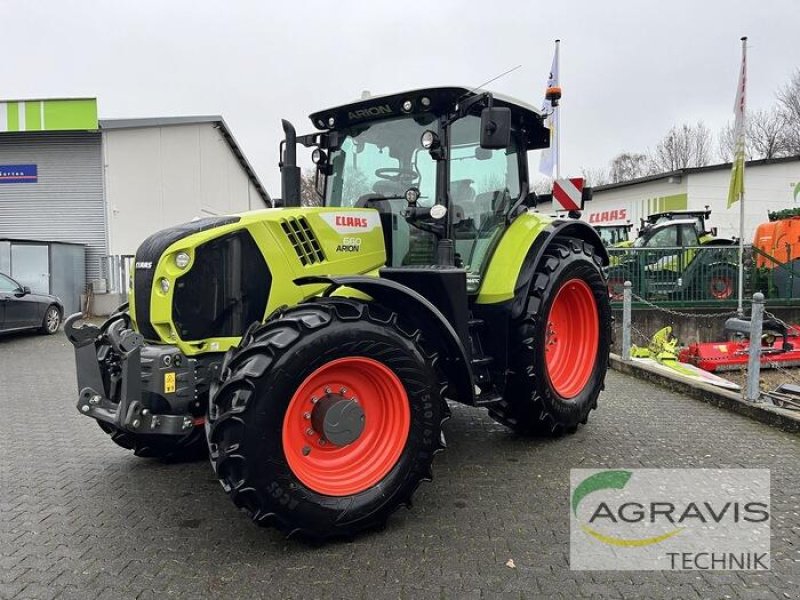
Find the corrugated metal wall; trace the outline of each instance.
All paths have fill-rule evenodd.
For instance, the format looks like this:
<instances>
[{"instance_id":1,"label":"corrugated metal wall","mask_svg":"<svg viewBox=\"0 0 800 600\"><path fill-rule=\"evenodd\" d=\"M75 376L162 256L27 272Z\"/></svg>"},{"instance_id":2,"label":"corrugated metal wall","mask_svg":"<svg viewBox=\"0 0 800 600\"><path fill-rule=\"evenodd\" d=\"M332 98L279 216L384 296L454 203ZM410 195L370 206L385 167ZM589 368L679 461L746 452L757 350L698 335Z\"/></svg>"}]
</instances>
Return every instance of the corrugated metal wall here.
<instances>
[{"instance_id":1,"label":"corrugated metal wall","mask_svg":"<svg viewBox=\"0 0 800 600\"><path fill-rule=\"evenodd\" d=\"M0 165L21 164L36 164L38 168L38 183L0 184L0 237L75 242L86 245L86 276L88 280L101 277L100 257L106 254L106 217L104 200L101 137L99 133L77 132L73 133L5 133L0 136Z\"/></svg>"}]
</instances>

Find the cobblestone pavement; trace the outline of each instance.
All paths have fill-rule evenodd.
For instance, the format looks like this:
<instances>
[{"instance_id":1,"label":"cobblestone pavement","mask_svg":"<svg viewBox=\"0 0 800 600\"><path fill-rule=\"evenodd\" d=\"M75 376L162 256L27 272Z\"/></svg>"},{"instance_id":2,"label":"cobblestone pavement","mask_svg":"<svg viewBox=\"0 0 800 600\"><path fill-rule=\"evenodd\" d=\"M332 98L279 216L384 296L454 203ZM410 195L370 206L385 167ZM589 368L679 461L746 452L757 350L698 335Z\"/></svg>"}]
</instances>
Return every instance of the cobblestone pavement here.
<instances>
[{"instance_id":1,"label":"cobblestone pavement","mask_svg":"<svg viewBox=\"0 0 800 600\"><path fill-rule=\"evenodd\" d=\"M800 579L800 438L611 371L598 412L575 435L556 441L522 441L478 411L457 406L446 428L450 448L437 458L434 483L421 486L413 510L397 512L385 530L318 547L282 538L275 531L256 528L225 497L206 462L173 465L137 458L112 444L95 424L76 413L72 349L60 335L49 338L34 336L0 337L0 598L369 598L777 598L797 598ZM763 573L675 572L572 572L568 565L568 475L572 467L771 467L773 524L772 571ZM512 558L517 568L505 566Z\"/></svg>"}]
</instances>

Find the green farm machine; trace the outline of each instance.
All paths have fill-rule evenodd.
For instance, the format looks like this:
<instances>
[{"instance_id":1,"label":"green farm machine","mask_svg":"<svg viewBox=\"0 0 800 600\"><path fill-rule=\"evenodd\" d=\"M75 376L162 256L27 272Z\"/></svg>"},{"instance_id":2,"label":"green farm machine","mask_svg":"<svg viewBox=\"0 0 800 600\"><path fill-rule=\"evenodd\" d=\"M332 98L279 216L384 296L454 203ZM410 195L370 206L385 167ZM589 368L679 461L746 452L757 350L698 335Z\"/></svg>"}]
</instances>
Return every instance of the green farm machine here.
<instances>
[{"instance_id":1,"label":"green farm machine","mask_svg":"<svg viewBox=\"0 0 800 600\"><path fill-rule=\"evenodd\" d=\"M711 210L677 210L652 214L642 221L637 237L623 249L612 250L611 265L609 272L609 293L614 300L622 300L624 283L627 279L634 284L634 293L645 297L693 302L728 300L735 298L738 282L738 253L735 247L736 240L718 238L716 228L709 228L707 223Z\"/></svg>"},{"instance_id":2,"label":"green farm machine","mask_svg":"<svg viewBox=\"0 0 800 600\"><path fill-rule=\"evenodd\" d=\"M605 272L609 256L596 232L581 220L549 218L535 211L536 196L529 189L527 151L547 146L549 134L537 109L499 95L456 87L440 87L370 98L310 115L317 132L300 136L286 120L281 145L282 198L279 207L237 215L205 218L151 234L137 250L130 302L101 326L77 325L80 315L69 317L64 329L76 352L80 412L96 420L113 441L140 456L172 458L207 452L223 489L255 522L317 539L349 535L384 522L398 506L407 505L420 481L430 479L433 458L444 446L442 426L450 411L447 400L486 408L490 417L522 435L558 435L574 432L596 406L608 365L611 315ZM320 207L301 207L297 146L312 149Z\"/></svg>"},{"instance_id":3,"label":"green farm machine","mask_svg":"<svg viewBox=\"0 0 800 600\"><path fill-rule=\"evenodd\" d=\"M598 233L602 241L606 247L629 247L632 242L630 235L633 225L631 222L626 223L595 225L593 227Z\"/></svg>"}]
</instances>

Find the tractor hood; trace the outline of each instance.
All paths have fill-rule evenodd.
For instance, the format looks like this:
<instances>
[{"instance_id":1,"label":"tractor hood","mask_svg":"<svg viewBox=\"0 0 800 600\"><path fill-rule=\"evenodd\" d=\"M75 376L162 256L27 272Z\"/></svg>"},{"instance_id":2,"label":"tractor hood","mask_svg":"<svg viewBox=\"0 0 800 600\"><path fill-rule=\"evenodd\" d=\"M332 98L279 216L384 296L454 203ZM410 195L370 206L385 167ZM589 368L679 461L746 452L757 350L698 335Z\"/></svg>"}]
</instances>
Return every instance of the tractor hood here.
<instances>
[{"instance_id":1,"label":"tractor hood","mask_svg":"<svg viewBox=\"0 0 800 600\"><path fill-rule=\"evenodd\" d=\"M152 342L176 345L188 356L203 352L224 351L237 343L249 325L264 318L280 306L293 305L319 292L322 286L298 286L294 282L301 277L372 273L385 264L386 259L381 221L374 209L318 208L285 208L256 211L233 216L206 218L160 231L147 238L137 250L130 302L131 315L137 331Z\"/></svg>"}]
</instances>

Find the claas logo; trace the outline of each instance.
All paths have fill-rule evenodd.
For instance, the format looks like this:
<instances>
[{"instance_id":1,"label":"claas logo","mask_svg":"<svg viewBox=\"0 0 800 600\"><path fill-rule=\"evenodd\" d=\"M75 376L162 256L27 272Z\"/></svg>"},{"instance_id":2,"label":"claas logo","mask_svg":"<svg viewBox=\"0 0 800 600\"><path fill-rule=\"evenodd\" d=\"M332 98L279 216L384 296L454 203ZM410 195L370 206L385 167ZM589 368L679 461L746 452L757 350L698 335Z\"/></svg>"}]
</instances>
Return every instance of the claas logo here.
<instances>
[{"instance_id":1,"label":"claas logo","mask_svg":"<svg viewBox=\"0 0 800 600\"><path fill-rule=\"evenodd\" d=\"M607 211L598 212L590 214L589 219L589 223L600 223L623 220L627 219L627 209L618 209Z\"/></svg>"},{"instance_id":2,"label":"claas logo","mask_svg":"<svg viewBox=\"0 0 800 600\"><path fill-rule=\"evenodd\" d=\"M366 218L360 217L337 215L335 218L335 225L338 226L354 227L359 228L368 228L368 222Z\"/></svg>"}]
</instances>

